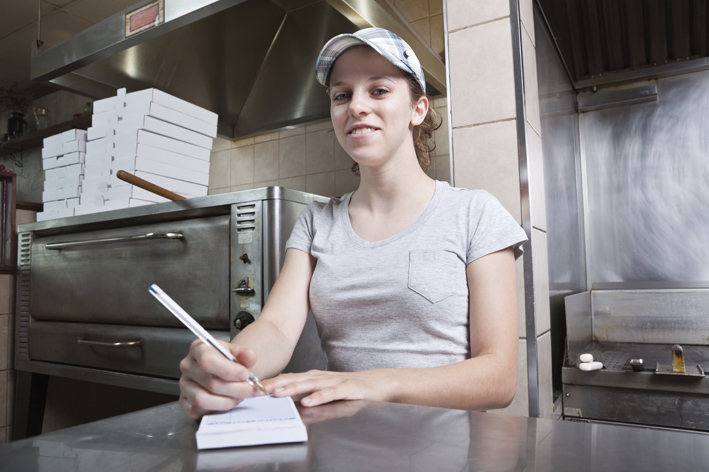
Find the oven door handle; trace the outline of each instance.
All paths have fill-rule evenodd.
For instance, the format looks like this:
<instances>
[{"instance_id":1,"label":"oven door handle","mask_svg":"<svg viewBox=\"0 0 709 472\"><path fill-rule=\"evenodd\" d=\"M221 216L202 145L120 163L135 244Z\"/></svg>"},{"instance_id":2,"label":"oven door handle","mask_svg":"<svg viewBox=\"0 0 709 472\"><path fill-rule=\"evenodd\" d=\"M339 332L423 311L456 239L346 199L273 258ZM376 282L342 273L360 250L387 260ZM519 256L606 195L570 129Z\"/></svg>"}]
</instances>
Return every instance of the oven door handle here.
<instances>
[{"instance_id":1,"label":"oven door handle","mask_svg":"<svg viewBox=\"0 0 709 472\"><path fill-rule=\"evenodd\" d=\"M171 240L176 239L184 239L184 235L181 233L168 232L164 233L153 233L149 233L131 236L116 237L99 239L93 239L78 241L74 241L54 243L49 243L45 245L46 249L56 250L85 245L101 244L125 241L154 240L163 239L167 239Z\"/></svg>"},{"instance_id":2,"label":"oven door handle","mask_svg":"<svg viewBox=\"0 0 709 472\"><path fill-rule=\"evenodd\" d=\"M125 347L136 346L141 344L141 340L132 341L114 342L110 342L96 341L83 338L77 340L78 345L79 344L94 345L98 346L119 347Z\"/></svg>"}]
</instances>

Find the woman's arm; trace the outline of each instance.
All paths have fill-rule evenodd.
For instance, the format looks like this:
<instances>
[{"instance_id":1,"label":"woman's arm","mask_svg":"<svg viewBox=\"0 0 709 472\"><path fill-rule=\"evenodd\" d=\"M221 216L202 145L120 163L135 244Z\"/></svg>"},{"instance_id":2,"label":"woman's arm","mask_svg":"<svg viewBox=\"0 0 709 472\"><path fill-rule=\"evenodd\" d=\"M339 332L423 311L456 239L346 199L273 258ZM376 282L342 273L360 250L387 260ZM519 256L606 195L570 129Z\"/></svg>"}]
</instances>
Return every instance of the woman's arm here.
<instances>
[{"instance_id":1,"label":"woman's arm","mask_svg":"<svg viewBox=\"0 0 709 472\"><path fill-rule=\"evenodd\" d=\"M500 408L510 404L515 394L518 333L518 312L515 263L512 249L506 249L478 259L467 266L467 274L470 297L470 331L471 359L442 367L414 369L382 369L351 373L313 371L301 374L285 374L265 382L266 387L277 396L310 394L300 401L303 405L312 406L340 399L364 399L474 410Z\"/></svg>"},{"instance_id":2,"label":"woman's arm","mask_svg":"<svg viewBox=\"0 0 709 472\"><path fill-rule=\"evenodd\" d=\"M238 359L240 364L229 361L214 349L198 340L191 345L189 353L180 363L182 374L180 381L180 405L187 416L197 418L212 411L223 411L232 408L244 398L253 396L255 392L246 381L249 369L261 379L278 374L288 363L304 326L309 309L308 292L314 266L314 261L310 255L299 250L288 249L280 275L271 290L267 301L260 316L229 343L224 343Z\"/></svg>"}]
</instances>

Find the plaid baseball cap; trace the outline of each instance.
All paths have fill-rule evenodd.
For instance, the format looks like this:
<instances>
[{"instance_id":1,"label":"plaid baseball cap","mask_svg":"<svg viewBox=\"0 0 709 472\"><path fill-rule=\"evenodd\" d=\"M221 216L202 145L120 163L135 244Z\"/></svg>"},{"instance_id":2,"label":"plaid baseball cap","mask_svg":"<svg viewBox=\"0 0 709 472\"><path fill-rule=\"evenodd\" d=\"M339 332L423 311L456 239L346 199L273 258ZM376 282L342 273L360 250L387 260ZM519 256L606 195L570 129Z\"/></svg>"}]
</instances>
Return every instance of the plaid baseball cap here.
<instances>
[{"instance_id":1,"label":"plaid baseball cap","mask_svg":"<svg viewBox=\"0 0 709 472\"><path fill-rule=\"evenodd\" d=\"M379 28L366 28L351 34L342 34L334 37L326 43L319 55L316 66L316 78L319 83L326 86L332 66L338 57L349 48L359 45L367 45L403 71L414 76L421 86L424 92L426 90L423 70L417 57L407 43L397 35L385 29Z\"/></svg>"}]
</instances>

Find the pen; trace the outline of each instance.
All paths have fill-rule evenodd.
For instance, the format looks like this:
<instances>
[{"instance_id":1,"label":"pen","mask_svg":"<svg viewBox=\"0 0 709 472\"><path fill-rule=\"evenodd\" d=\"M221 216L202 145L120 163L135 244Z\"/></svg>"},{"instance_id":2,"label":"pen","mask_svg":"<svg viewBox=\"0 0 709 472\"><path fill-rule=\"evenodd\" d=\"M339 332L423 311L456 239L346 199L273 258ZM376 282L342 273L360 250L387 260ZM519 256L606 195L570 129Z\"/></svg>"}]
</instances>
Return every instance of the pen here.
<instances>
[{"instance_id":1,"label":"pen","mask_svg":"<svg viewBox=\"0 0 709 472\"><path fill-rule=\"evenodd\" d=\"M227 350L208 332L157 285L153 283L149 288L149 292L171 312L188 328L200 339L205 343L211 345L215 348L228 359L238 363L238 360ZM248 383L253 387L257 388L264 393L268 394L268 392L253 373L249 372Z\"/></svg>"}]
</instances>

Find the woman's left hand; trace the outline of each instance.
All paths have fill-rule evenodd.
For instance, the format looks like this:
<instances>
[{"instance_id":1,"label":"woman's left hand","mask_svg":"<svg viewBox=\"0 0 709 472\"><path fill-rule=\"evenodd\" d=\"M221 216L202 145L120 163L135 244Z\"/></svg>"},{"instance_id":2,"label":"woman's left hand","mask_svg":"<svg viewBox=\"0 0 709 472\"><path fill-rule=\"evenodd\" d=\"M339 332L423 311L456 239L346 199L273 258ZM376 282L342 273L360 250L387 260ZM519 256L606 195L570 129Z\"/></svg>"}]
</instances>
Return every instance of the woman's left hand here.
<instances>
[{"instance_id":1,"label":"woman's left hand","mask_svg":"<svg viewBox=\"0 0 709 472\"><path fill-rule=\"evenodd\" d=\"M316 370L312 370L307 372L282 374L276 377L262 381L267 390L277 397L296 396L307 395L299 402L304 406L311 407L339 400L364 400L387 401L385 390L389 384L386 374L382 371L346 372L336 372Z\"/></svg>"}]
</instances>

